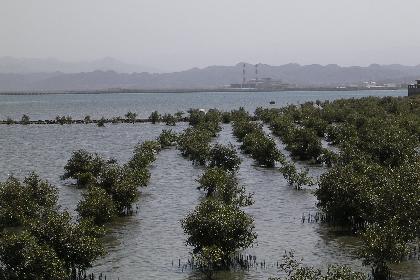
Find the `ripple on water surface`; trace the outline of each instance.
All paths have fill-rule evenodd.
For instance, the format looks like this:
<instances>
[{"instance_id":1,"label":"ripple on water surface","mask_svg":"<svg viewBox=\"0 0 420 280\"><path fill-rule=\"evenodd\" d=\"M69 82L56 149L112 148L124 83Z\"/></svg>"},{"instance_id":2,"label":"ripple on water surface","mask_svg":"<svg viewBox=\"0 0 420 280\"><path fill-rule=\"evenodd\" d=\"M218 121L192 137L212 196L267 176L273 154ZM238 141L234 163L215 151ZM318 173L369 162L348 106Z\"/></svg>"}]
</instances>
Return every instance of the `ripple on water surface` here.
<instances>
[{"instance_id":1,"label":"ripple on water surface","mask_svg":"<svg viewBox=\"0 0 420 280\"><path fill-rule=\"evenodd\" d=\"M151 184L142 190L136 215L119 220L112 225L110 234L106 239L106 244L109 254L97 262L92 271L105 273L108 279L191 279L201 279L201 274L189 271L181 272L177 266L178 259L187 260L191 248L185 246L186 238L179 223L199 202L203 194L196 189L198 185L196 180L203 170L180 156L175 148L161 151L151 168ZM258 243L246 252L257 256L258 260L273 264L280 259L285 250L295 250L297 256L305 258L303 262L314 265L325 265L329 263L349 264L361 270L361 262L353 257L352 252L357 244L353 238L334 234L323 225L302 223L301 215L316 212L316 201L312 189L297 191L287 185L279 170L256 167L250 158L242 155L243 161L237 177L248 191L254 193L255 204L245 210L255 218ZM26 175L31 171L35 171L58 187L60 191L60 203L66 209L73 211L80 197L80 190L67 186L58 178L63 172L63 168L73 151L82 148L124 162L129 159L137 142L154 139L167 126L146 124L118 124L100 128L94 125L58 125L0 126L0 179L4 180L10 173L20 177ZM180 99L186 104L174 106L169 95L156 96L146 103L148 108L143 111L158 109L152 103L157 100L168 99L158 106L173 109L196 107L208 100L208 107L218 107L215 101L230 109L245 106L248 110L285 96L268 93L259 98L234 97L221 95L202 97L201 101L191 94L187 94ZM218 273L215 279L265 279L276 274L276 268L252 270L245 272ZM44 118L56 116L59 106L49 110L43 96L39 102L29 102L21 108L40 110L38 116ZM135 111L129 104L135 96L123 96L118 106L108 106L111 115L122 115L129 110ZM396 269L409 276L404 279L416 279L419 266L412 262L407 262ZM216 142L238 144L233 137L230 125L225 125ZM13 110L16 117L27 112L13 108L13 104L6 104L12 107L4 111L4 97L0 97L1 113L10 115ZM88 107L88 113L94 115L94 111L103 112L103 107L97 108L88 102L78 112L82 117ZM297 94L296 99L277 100L277 105L298 100L306 101L308 97ZM311 176L318 177L324 168L309 165ZM329 96L312 96L308 99L329 99ZM178 131L184 129L186 125L182 124L172 128ZM285 152L280 142L276 139L278 145ZM305 167L304 163L299 163L299 167ZM116 97L108 96L104 100Z\"/></svg>"}]
</instances>

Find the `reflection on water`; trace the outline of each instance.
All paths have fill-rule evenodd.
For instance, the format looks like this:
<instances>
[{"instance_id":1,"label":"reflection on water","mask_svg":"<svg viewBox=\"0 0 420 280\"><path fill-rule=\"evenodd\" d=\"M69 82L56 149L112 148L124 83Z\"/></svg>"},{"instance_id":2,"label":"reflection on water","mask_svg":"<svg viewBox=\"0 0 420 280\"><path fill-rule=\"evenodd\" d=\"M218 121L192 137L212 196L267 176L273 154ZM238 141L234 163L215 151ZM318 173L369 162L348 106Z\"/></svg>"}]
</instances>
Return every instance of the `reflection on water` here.
<instances>
[{"instance_id":1,"label":"reflection on water","mask_svg":"<svg viewBox=\"0 0 420 280\"><path fill-rule=\"evenodd\" d=\"M110 232L106 239L106 244L109 254L97 262L92 271L105 273L108 279L206 279L201 273L181 270L178 266L179 258L184 264L190 257L190 249L185 244L186 238L180 225L180 220L197 205L203 194L197 190L198 183L194 180L202 173L202 168L194 166L174 149L169 149L161 152L151 168L151 182L147 188L142 189L136 215L118 220L110 228ZM316 213L316 200L311 189L297 191L289 186L278 170L256 167L252 159L242 155L243 160L238 175L241 184L245 186L248 192L254 193L255 204L245 210L255 218L258 242L244 253L257 255L257 261L265 261L267 268L253 268L244 272L216 272L214 279L266 279L277 274L276 262L280 260L285 250L294 250L297 257L303 257L306 264L325 267L329 263L338 263L350 265L359 270L367 270L355 256L354 252L358 242L355 238L334 233L325 226L315 223L302 223L302 214ZM94 125L0 126L0 179L4 180L10 174L23 177L33 170L57 186L60 191L60 204L66 209L73 210L80 198L80 190L65 185L59 178L72 151L83 148L123 162L128 160L137 142L155 138L167 126L146 124L119 124L100 128ZM91 109L75 108L81 112L104 112L111 107L117 111L109 111L110 115L123 114L129 110L134 111L132 107L123 108L124 104L116 101L117 105L113 106L92 105ZM405 279L416 279L420 267L414 260L395 267L396 271L405 275ZM235 103L231 95L225 97L214 97L220 106L210 102L208 107L228 107L235 108L250 101L238 99ZM239 145L232 136L230 125L224 125L217 142ZM41 103L40 116L47 117L54 116L59 109L48 103ZM318 177L325 169L318 166L307 166L312 176ZM172 111L190 106L192 101L183 105L174 101L168 100L173 105ZM9 107L5 114L20 114L25 112ZM4 97L0 96L1 115L4 115ZM304 100L308 96L295 93L295 99ZM159 104L149 105L147 110L153 110L158 106L170 106ZM180 132L187 124L179 124L174 129ZM325 99L331 97L328 93L313 98ZM127 95L120 98L137 98L144 95ZM35 108L27 101L21 108ZM273 99L273 96L263 94L268 100ZM158 101L162 96L152 98ZM300 162L299 167L306 167ZM206 96L205 101L212 99ZM33 98L47 98L38 96Z\"/></svg>"}]
</instances>

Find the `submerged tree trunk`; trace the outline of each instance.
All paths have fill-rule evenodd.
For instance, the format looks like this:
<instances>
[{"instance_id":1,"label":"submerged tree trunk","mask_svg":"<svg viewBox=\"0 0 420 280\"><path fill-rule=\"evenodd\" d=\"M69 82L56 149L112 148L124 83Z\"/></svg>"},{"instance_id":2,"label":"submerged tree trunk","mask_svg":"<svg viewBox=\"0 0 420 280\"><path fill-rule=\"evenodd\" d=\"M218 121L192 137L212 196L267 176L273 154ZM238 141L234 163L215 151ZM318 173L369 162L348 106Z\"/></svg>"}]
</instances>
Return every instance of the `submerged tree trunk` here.
<instances>
[{"instance_id":1,"label":"submerged tree trunk","mask_svg":"<svg viewBox=\"0 0 420 280\"><path fill-rule=\"evenodd\" d=\"M392 279L391 271L385 263L381 263L377 264L374 264L376 265L372 267L372 275L374 280L388 280Z\"/></svg>"}]
</instances>

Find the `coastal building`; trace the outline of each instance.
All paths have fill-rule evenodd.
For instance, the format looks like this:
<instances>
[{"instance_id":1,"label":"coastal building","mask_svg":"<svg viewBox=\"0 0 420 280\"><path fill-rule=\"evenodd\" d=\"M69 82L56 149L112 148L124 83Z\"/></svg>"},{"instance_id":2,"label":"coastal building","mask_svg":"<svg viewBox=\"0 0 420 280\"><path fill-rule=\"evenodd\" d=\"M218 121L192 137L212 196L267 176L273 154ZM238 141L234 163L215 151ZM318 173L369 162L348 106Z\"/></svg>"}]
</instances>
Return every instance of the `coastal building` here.
<instances>
[{"instance_id":1,"label":"coastal building","mask_svg":"<svg viewBox=\"0 0 420 280\"><path fill-rule=\"evenodd\" d=\"M275 80L271 78L259 78L259 68L260 64L255 64L255 78L248 80L246 77L246 69L247 65L244 63L242 66L242 83L236 83L228 85L227 88L235 90L250 90L259 91L270 90L268 91L277 90L283 90L289 87L289 84L284 83L280 80Z\"/></svg>"},{"instance_id":2,"label":"coastal building","mask_svg":"<svg viewBox=\"0 0 420 280\"><path fill-rule=\"evenodd\" d=\"M289 87L290 85L281 81L282 80L274 80L271 78L259 78L261 79L255 78L257 79L253 79L243 82L245 83L239 84L231 84L228 88L235 89L246 89L265 90L282 90Z\"/></svg>"},{"instance_id":3,"label":"coastal building","mask_svg":"<svg viewBox=\"0 0 420 280\"><path fill-rule=\"evenodd\" d=\"M419 95L420 95L420 80L416 80L416 83L414 84L408 85L408 96Z\"/></svg>"}]
</instances>

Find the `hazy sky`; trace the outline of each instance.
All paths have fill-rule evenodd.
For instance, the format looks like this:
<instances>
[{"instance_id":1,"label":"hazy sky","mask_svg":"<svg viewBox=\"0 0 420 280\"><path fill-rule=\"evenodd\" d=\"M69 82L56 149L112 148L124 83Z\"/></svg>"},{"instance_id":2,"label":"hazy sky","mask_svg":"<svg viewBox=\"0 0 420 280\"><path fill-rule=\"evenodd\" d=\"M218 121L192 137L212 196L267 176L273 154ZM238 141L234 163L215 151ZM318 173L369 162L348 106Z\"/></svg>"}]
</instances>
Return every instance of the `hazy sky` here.
<instances>
[{"instance_id":1,"label":"hazy sky","mask_svg":"<svg viewBox=\"0 0 420 280\"><path fill-rule=\"evenodd\" d=\"M209 65L231 65L241 61L255 63L259 62L276 65L294 62L305 64L314 64L367 65L371 63L389 64L398 63L411 65L420 64L420 0L217 0L0 0L0 56L31 57L38 58L53 57L68 61L91 60L109 56L126 62L152 66L168 70L179 70L196 66L201 67Z\"/></svg>"}]
</instances>

